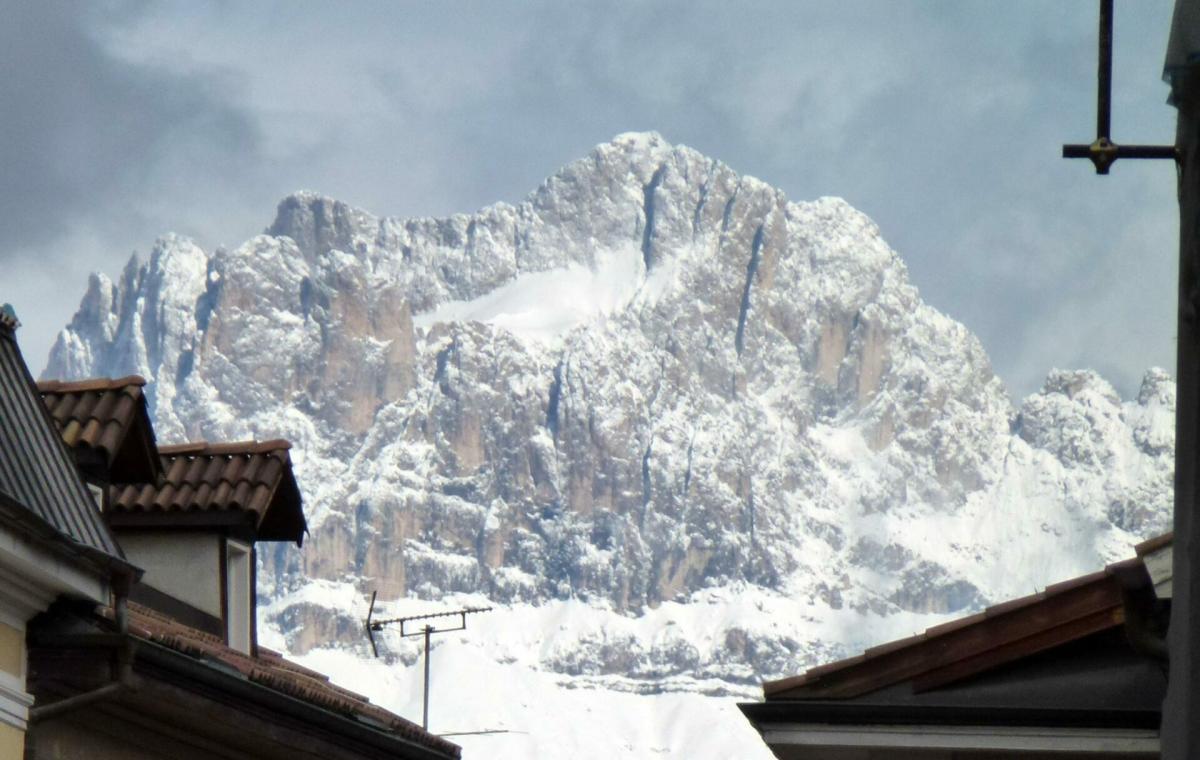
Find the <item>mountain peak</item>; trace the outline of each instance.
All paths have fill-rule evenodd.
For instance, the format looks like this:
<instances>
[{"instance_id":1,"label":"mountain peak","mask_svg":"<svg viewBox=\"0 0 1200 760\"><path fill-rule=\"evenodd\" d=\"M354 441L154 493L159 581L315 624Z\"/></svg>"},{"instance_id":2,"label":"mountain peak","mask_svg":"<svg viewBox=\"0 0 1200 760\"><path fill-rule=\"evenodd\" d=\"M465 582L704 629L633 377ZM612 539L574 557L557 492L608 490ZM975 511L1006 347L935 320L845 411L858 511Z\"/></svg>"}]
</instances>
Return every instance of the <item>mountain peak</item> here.
<instances>
[{"instance_id":1,"label":"mountain peak","mask_svg":"<svg viewBox=\"0 0 1200 760\"><path fill-rule=\"evenodd\" d=\"M1035 492L1041 509L1086 503L1060 519L1063 534L1093 537L1070 550L1063 576L1114 556L1134 527L1160 525L1157 500L1145 513L1109 520L1107 500L1155 491L1168 467L1156 420L1170 408L1166 379L1152 378L1155 409L1133 416L1095 373L1053 373L1043 394L1023 405L1024 428L977 340L965 327L921 301L901 262L868 218L838 198L793 203L778 189L654 133L626 133L562 168L523 201L437 219L382 218L314 192L284 197L267 234L209 256L184 239L166 242L114 284L97 282L56 349L56 367L74 374L140 374L155 379L151 401L163 439L289 438L310 504L314 548L306 571L328 578L391 578L388 595L483 592L502 600L605 599L618 609L641 609L714 584L741 582L881 614L936 611L1013 594L1034 582L1021 573L992 574L978 557L997 558L1009 539L981 533L977 526L1016 524L1022 512L1010 494ZM905 520L932 511L944 517L959 549L922 559L931 542ZM1064 485L1054 474L1082 463L1090 480ZM1099 408L1106 413L1101 443L1081 444L1098 427L1086 416ZM882 551L890 558L884 588L869 559ZM1118 455L1140 464L1120 472L1098 466ZM288 577L299 568L278 566L263 571Z\"/></svg>"},{"instance_id":2,"label":"mountain peak","mask_svg":"<svg viewBox=\"0 0 1200 760\"><path fill-rule=\"evenodd\" d=\"M631 131L618 134L610 140L608 144L640 148L652 148L664 146L670 150L671 146L658 131Z\"/></svg>"},{"instance_id":3,"label":"mountain peak","mask_svg":"<svg viewBox=\"0 0 1200 760\"><path fill-rule=\"evenodd\" d=\"M279 202L274 222L264 231L267 235L291 238L310 261L322 254L334 249L352 253L364 237L372 238L378 221L373 215L335 199L309 190L301 190L287 196Z\"/></svg>"}]
</instances>

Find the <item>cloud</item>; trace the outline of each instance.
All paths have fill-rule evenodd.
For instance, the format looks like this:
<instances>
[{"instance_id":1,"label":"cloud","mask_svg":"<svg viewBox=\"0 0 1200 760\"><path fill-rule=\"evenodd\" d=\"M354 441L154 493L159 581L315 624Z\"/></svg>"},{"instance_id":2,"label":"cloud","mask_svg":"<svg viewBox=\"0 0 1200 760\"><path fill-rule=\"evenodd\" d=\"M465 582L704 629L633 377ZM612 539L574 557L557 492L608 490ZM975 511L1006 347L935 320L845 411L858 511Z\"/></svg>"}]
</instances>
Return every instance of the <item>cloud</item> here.
<instances>
[{"instance_id":1,"label":"cloud","mask_svg":"<svg viewBox=\"0 0 1200 760\"><path fill-rule=\"evenodd\" d=\"M548 174L621 131L653 129L780 187L797 199L839 194L874 217L928 301L979 333L999 372L1019 394L1036 388L1051 364L1107 365L1126 393L1147 363L1171 364L1173 324L1164 324L1163 309L1140 305L1173 289L1173 224L1171 167L1119 163L1109 178L1097 179L1084 164L1058 158L1062 142L1087 141L1094 126L1095 8L1037 2L665 2L653 3L440 3L127 5L105 18L27 4L0 31L6 79L0 86L0 102L19 117L4 121L0 160L20 169L0 177L0 249L21 257L28 281L47 279L31 262L49 256L68 268L82 293L86 268L114 271L131 247L148 248L155 235L169 229L232 245L267 225L277 199L294 189L313 188L384 215L442 215L525 196ZM1118 139L1170 142L1174 120L1158 75L1170 10L1165 3L1117 15L1114 123ZM1113 329L1087 329L1087 320L1121 314ZM46 316L59 327L76 297L56 294L72 303ZM1130 289L1138 277L1155 281Z\"/></svg>"},{"instance_id":2,"label":"cloud","mask_svg":"<svg viewBox=\"0 0 1200 760\"><path fill-rule=\"evenodd\" d=\"M167 74L125 62L106 51L97 38L95 27L104 25L98 14L83 12L68 3L13 3L4 10L5 22L0 28L0 98L6 116L0 121L0 200L0 250L9 253L43 247L62 234L63 228L83 223L105 229L127 224L147 197L165 191L175 194L187 171L202 168L211 173L254 158L257 136L252 120L226 103L208 80Z\"/></svg>"},{"instance_id":3,"label":"cloud","mask_svg":"<svg viewBox=\"0 0 1200 760\"><path fill-rule=\"evenodd\" d=\"M52 335L65 324L83 291L89 271L115 271L134 247L149 248L155 235L172 228L195 233L236 204L242 179L258 160L260 138L253 117L232 104L221 77L184 75L126 60L107 47L112 29L140 13L140 5L120 3L86 9L65 2L28 3L5 2L0 30L0 95L0 228L0 263L5 269L1 299L14 301L25 325L21 336L29 361L37 368L49 347Z\"/></svg>"}]
</instances>

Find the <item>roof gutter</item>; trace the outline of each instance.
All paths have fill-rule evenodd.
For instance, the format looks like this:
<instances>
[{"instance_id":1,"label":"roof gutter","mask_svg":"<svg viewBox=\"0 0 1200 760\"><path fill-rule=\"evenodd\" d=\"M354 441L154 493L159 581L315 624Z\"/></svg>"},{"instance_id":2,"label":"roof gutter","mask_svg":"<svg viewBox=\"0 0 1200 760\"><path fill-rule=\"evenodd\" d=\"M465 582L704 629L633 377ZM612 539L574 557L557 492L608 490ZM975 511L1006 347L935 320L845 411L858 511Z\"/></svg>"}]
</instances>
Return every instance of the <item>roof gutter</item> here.
<instances>
[{"instance_id":1,"label":"roof gutter","mask_svg":"<svg viewBox=\"0 0 1200 760\"><path fill-rule=\"evenodd\" d=\"M1157 729L965 726L926 725L916 726L870 724L837 726L822 724L793 723L772 725L763 730L763 740L775 750L786 747L791 750L787 757L823 757L829 748L854 749L868 752L881 751L890 756L899 749L907 753L952 752L957 758L959 751L1031 755L1088 753L1089 757L1111 755L1121 759L1135 756L1157 755L1160 746Z\"/></svg>"},{"instance_id":2,"label":"roof gutter","mask_svg":"<svg viewBox=\"0 0 1200 760\"><path fill-rule=\"evenodd\" d=\"M1030 727L1157 729L1160 719L1159 710L1016 708L979 707L960 705L897 705L843 702L832 700L781 700L763 702L739 703L738 708L761 733L769 724L798 723L817 723L831 725L923 725Z\"/></svg>"},{"instance_id":3,"label":"roof gutter","mask_svg":"<svg viewBox=\"0 0 1200 760\"><path fill-rule=\"evenodd\" d=\"M130 589L128 578L114 581L114 614L117 630L115 636L87 635L76 637L79 644L114 648L113 680L109 683L88 691L46 704L34 705L29 711L29 721L34 722L45 721L82 708L127 689L134 688L133 663L137 641L128 634L128 620L127 601Z\"/></svg>"},{"instance_id":4,"label":"roof gutter","mask_svg":"<svg viewBox=\"0 0 1200 760\"><path fill-rule=\"evenodd\" d=\"M1166 637L1155 630L1154 623L1158 617L1153 609L1153 602L1126 590L1123 600L1125 621L1124 628L1127 640L1136 653L1165 665L1169 662L1169 652Z\"/></svg>"}]
</instances>

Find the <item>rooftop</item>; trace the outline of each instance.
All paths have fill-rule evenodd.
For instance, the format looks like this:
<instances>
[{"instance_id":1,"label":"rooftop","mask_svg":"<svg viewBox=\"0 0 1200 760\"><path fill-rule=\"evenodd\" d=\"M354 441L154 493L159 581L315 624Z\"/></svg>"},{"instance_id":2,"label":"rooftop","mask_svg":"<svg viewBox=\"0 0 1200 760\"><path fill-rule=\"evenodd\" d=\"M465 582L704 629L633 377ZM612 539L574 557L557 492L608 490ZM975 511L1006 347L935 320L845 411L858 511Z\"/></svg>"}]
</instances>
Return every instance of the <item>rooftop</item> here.
<instances>
[{"instance_id":1,"label":"rooftop","mask_svg":"<svg viewBox=\"0 0 1200 760\"><path fill-rule=\"evenodd\" d=\"M66 444L74 449L78 460L88 474L119 482L155 482L161 475L161 466L155 452L155 439L143 389L146 383L145 378L135 375L114 379L102 378L68 382L45 379L36 385Z\"/></svg>"},{"instance_id":2,"label":"rooftop","mask_svg":"<svg viewBox=\"0 0 1200 760\"><path fill-rule=\"evenodd\" d=\"M1126 618L1126 591L1136 588L1148 588L1151 582L1141 556L1170 544L1170 534L1146 542L1138 546L1138 557L1109 565L1103 570L1046 587L1043 591L995 605L981 612L934 627L910 637L876 646L857 656L813 668L800 675L763 683L765 700L851 699L909 680L915 693L928 691L1123 624Z\"/></svg>"},{"instance_id":3,"label":"rooftop","mask_svg":"<svg viewBox=\"0 0 1200 760\"><path fill-rule=\"evenodd\" d=\"M28 511L47 524L70 543L99 554L101 559L112 558L124 565L124 556L103 522L99 509L82 478L73 456L64 444L38 393L15 338L16 318L0 319L0 450L5 453L0 459L0 497Z\"/></svg>"},{"instance_id":4,"label":"rooftop","mask_svg":"<svg viewBox=\"0 0 1200 760\"><path fill-rule=\"evenodd\" d=\"M114 526L133 524L145 518L156 519L230 516L252 522L258 540L289 540L301 544L306 527L299 490L292 471L288 441L270 440L214 444L200 442L158 447L163 473L161 481L150 483L128 483L111 486L108 508L110 520Z\"/></svg>"}]
</instances>

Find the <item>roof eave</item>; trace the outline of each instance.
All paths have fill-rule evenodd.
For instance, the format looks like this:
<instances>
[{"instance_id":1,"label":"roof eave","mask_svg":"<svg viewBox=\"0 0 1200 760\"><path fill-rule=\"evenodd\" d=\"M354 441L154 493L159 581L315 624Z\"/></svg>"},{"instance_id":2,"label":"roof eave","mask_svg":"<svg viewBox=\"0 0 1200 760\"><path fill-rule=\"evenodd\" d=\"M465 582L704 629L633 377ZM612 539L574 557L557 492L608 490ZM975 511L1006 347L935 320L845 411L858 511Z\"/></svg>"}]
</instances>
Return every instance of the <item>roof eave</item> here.
<instances>
[{"instance_id":1,"label":"roof eave","mask_svg":"<svg viewBox=\"0 0 1200 760\"><path fill-rule=\"evenodd\" d=\"M301 547L307 527L300 490L293 474L289 460L277 485L268 508L262 516L257 528L257 541L290 541Z\"/></svg>"},{"instance_id":2,"label":"roof eave","mask_svg":"<svg viewBox=\"0 0 1200 760\"><path fill-rule=\"evenodd\" d=\"M445 742L456 750L442 751L395 734L386 733L367 724L338 714L205 663L193 657L138 636L137 659L193 680L204 685L247 700L273 711L296 718L335 735L347 737L387 752L402 753L398 756L417 760L457 760L461 753L456 745Z\"/></svg>"},{"instance_id":3,"label":"roof eave","mask_svg":"<svg viewBox=\"0 0 1200 760\"><path fill-rule=\"evenodd\" d=\"M34 512L5 494L0 493L0 520L17 530L44 548L65 559L85 566L104 575L131 583L136 582L143 574L143 570L127 561L75 540L61 532Z\"/></svg>"}]
</instances>

